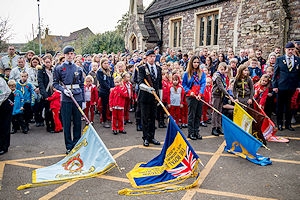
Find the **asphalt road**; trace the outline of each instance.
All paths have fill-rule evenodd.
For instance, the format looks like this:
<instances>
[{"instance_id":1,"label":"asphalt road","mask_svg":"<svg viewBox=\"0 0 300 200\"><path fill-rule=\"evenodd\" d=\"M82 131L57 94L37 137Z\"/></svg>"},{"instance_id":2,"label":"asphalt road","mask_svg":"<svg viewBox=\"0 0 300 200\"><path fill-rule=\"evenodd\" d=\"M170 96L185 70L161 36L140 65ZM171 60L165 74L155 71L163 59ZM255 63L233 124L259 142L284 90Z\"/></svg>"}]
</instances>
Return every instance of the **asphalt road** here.
<instances>
[{"instance_id":1,"label":"asphalt road","mask_svg":"<svg viewBox=\"0 0 300 200\"><path fill-rule=\"evenodd\" d=\"M113 135L110 129L104 129L100 123L96 122L94 126L100 136L116 160L122 172L115 168L100 177L53 185L27 189L18 191L17 186L31 182L31 173L33 169L54 164L63 158L65 151L63 133L50 134L46 132L45 128L32 126L28 135L19 132L11 136L11 145L8 152L0 157L0 199L14 200L19 199L70 199L74 200L81 199L145 199L149 200L168 199L196 200L201 199L267 199L298 200L300 196L300 126L296 125L296 132L285 130L277 134L289 138L291 143L268 143L270 151L263 148L259 149L260 154L271 158L274 164L267 166L258 166L246 160L223 151L224 145L224 136L216 137L210 135L211 127L201 128L200 132L204 140L189 141L199 156L204 165L201 169L201 179L198 188L183 191L152 195L134 196L118 196L118 191L124 188L132 188L125 174L140 162L147 162L160 153L162 146L151 146L146 148L142 146L141 132L136 132L134 124L126 125L127 134ZM166 133L166 129L157 128L155 137L163 143ZM182 129L186 135L188 129Z\"/></svg>"}]
</instances>

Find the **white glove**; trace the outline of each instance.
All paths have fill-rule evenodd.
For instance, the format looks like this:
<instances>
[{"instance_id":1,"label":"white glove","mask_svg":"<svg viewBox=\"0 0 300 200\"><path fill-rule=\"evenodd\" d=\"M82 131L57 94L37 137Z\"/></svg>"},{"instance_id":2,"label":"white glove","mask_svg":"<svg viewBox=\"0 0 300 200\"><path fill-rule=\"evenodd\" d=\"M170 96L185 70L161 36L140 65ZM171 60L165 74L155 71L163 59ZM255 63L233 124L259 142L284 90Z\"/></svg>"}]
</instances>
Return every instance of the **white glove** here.
<instances>
[{"instance_id":1,"label":"white glove","mask_svg":"<svg viewBox=\"0 0 300 200\"><path fill-rule=\"evenodd\" d=\"M70 97L71 95L71 91L66 89L63 90L65 91L63 91L66 96Z\"/></svg>"},{"instance_id":2,"label":"white glove","mask_svg":"<svg viewBox=\"0 0 300 200\"><path fill-rule=\"evenodd\" d=\"M86 107L86 102L82 102L82 109L83 111Z\"/></svg>"},{"instance_id":3,"label":"white glove","mask_svg":"<svg viewBox=\"0 0 300 200\"><path fill-rule=\"evenodd\" d=\"M151 93L153 93L151 92L156 90L152 87L147 86L147 85L143 83L139 85L139 88L144 91Z\"/></svg>"}]
</instances>

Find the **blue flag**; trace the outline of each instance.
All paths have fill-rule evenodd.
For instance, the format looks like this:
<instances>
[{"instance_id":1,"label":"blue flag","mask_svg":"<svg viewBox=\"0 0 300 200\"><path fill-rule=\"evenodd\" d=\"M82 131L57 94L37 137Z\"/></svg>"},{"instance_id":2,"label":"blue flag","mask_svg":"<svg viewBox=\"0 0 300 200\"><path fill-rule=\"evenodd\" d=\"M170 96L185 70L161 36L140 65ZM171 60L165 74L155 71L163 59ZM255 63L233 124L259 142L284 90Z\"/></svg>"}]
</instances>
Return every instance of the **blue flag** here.
<instances>
[{"instance_id":1,"label":"blue flag","mask_svg":"<svg viewBox=\"0 0 300 200\"><path fill-rule=\"evenodd\" d=\"M59 162L47 167L37 169L32 172L32 184L27 184L19 186L18 190L34 187L53 184L60 183L68 181L77 180L94 177L104 173L116 166L116 162L108 150L103 142L100 138L91 124L90 124L83 130L83 134L82 136L75 146L67 156Z\"/></svg>"},{"instance_id":2,"label":"blue flag","mask_svg":"<svg viewBox=\"0 0 300 200\"><path fill-rule=\"evenodd\" d=\"M138 190L124 189L119 191L119 194L126 195L131 195L150 194L175 191L191 188L196 186L199 180L200 173L198 167L200 160L198 156L193 149L174 121L174 120L170 115L169 119L169 123L166 136L164 145L160 154L156 157L147 163L138 163L127 175L130 181L131 185L135 188L144 188ZM196 177L194 182L190 185L184 186L174 185L177 183L182 183L186 178ZM168 185L168 183L172 183L172 185ZM165 186L160 187L162 184Z\"/></svg>"},{"instance_id":3,"label":"blue flag","mask_svg":"<svg viewBox=\"0 0 300 200\"><path fill-rule=\"evenodd\" d=\"M257 155L257 151L263 144L250 134L245 131L224 115L222 115L222 125L226 142L225 150L248 160L256 164L264 166L267 165L272 164L272 162L270 158L264 157L258 154Z\"/></svg>"}]
</instances>

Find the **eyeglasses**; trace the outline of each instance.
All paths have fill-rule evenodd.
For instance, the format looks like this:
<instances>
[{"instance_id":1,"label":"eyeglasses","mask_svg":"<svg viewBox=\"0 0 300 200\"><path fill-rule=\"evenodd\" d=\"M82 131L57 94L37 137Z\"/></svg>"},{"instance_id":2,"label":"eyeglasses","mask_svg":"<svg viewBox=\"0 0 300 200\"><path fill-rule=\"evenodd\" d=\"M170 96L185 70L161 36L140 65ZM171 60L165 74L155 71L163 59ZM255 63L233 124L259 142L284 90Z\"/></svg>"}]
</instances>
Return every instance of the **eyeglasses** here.
<instances>
[{"instance_id":1,"label":"eyeglasses","mask_svg":"<svg viewBox=\"0 0 300 200\"><path fill-rule=\"evenodd\" d=\"M10 50L16 50L14 49L7 49Z\"/></svg>"},{"instance_id":2,"label":"eyeglasses","mask_svg":"<svg viewBox=\"0 0 300 200\"><path fill-rule=\"evenodd\" d=\"M192 63L201 63L199 62L193 61L195 62Z\"/></svg>"}]
</instances>

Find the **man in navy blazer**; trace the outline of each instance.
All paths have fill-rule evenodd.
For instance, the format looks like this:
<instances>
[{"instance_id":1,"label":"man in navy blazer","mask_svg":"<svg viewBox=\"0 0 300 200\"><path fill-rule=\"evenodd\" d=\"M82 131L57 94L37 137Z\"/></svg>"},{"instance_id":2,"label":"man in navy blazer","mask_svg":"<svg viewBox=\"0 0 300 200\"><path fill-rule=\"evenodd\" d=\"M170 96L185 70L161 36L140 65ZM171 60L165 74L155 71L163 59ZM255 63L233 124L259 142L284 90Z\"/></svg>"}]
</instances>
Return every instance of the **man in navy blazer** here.
<instances>
[{"instance_id":1,"label":"man in navy blazer","mask_svg":"<svg viewBox=\"0 0 300 200\"><path fill-rule=\"evenodd\" d=\"M277 95L277 125L279 130L282 131L283 129L283 113L285 110L285 128L291 131L294 131L294 128L291 127L291 109L290 111L291 103L291 96L295 93L296 89L300 91L300 58L294 55L295 46L292 42L288 42L285 47L285 55L277 58L274 68L273 83L273 90Z\"/></svg>"}]
</instances>

